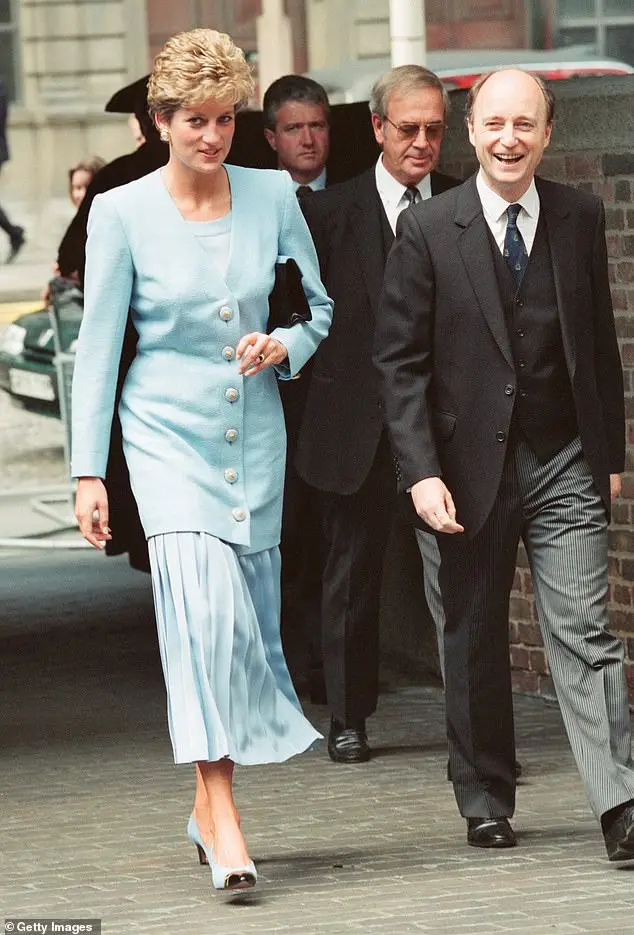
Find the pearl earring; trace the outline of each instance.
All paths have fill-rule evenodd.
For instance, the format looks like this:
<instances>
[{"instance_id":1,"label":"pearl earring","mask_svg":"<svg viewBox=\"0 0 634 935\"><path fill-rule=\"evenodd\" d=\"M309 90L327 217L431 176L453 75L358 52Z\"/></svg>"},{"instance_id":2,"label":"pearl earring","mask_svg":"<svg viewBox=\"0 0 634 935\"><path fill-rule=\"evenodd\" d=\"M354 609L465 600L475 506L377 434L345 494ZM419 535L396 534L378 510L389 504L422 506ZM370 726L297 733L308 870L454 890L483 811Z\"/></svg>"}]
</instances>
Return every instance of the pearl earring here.
<instances>
[{"instance_id":1,"label":"pearl earring","mask_svg":"<svg viewBox=\"0 0 634 935\"><path fill-rule=\"evenodd\" d=\"M160 140L167 143L169 142L169 134L167 130L165 129L161 129L160 134Z\"/></svg>"}]
</instances>

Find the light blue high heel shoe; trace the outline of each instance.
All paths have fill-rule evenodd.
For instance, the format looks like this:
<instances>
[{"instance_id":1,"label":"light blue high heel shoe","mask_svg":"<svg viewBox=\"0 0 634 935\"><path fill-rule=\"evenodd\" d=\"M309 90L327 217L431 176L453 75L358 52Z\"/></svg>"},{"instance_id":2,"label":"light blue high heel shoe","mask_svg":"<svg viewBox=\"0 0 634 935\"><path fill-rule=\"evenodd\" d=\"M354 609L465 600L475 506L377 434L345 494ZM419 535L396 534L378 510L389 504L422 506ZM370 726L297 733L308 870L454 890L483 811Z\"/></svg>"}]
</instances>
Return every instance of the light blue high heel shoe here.
<instances>
[{"instance_id":1,"label":"light blue high heel shoe","mask_svg":"<svg viewBox=\"0 0 634 935\"><path fill-rule=\"evenodd\" d=\"M187 829L188 836L196 845L198 853L200 864L209 864L212 874L212 881L215 889L225 891L234 891L253 887L257 881L257 871L252 860L246 866L231 868L222 866L216 863L213 858L213 848L208 848L204 843L200 834L193 813L189 819Z\"/></svg>"}]
</instances>

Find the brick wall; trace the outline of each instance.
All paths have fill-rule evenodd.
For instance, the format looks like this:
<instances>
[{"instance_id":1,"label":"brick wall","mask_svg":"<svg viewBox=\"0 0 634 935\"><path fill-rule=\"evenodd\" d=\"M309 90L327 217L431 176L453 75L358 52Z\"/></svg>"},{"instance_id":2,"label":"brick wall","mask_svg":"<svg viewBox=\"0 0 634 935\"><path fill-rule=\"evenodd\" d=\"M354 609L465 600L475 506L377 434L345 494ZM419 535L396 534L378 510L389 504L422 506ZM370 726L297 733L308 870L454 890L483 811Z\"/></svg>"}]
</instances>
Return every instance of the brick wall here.
<instances>
[{"instance_id":1,"label":"brick wall","mask_svg":"<svg viewBox=\"0 0 634 935\"><path fill-rule=\"evenodd\" d=\"M628 78L625 84L600 85L595 82L562 82L553 86L558 98L563 94L558 106L562 116L562 128L556 123L552 143L538 172L544 177L583 188L602 197L606 210L606 231L612 292L619 343L624 367L627 428L627 458L621 499L614 505L609 538L610 627L623 641L626 654L626 669L631 702L634 706L634 485L634 170L633 139L634 82ZM510 651L515 691L554 696L554 689L546 661L534 604L531 575L524 550L521 545L510 604ZM468 176L476 168L472 152L465 143L460 119L454 114L452 128L456 134L445 151L443 170L460 177ZM458 99L456 110L461 113L463 99ZM589 122L594 125L588 134Z\"/></svg>"}]
</instances>

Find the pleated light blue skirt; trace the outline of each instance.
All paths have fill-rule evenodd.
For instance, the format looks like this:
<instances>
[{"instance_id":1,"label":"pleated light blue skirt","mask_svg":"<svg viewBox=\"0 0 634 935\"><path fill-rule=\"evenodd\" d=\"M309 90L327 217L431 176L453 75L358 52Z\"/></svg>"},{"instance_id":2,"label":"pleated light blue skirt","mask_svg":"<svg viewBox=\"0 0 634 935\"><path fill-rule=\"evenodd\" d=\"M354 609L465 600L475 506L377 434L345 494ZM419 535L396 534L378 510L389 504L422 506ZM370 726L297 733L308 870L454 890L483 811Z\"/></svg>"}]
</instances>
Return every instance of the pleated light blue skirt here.
<instances>
[{"instance_id":1,"label":"pleated light blue skirt","mask_svg":"<svg viewBox=\"0 0 634 935\"><path fill-rule=\"evenodd\" d=\"M247 765L280 762L309 748L321 736L304 717L287 669L280 638L280 555L277 547L241 556L233 546L208 534L196 532L174 532L150 537L148 541L160 651L167 691L169 730L176 763L215 761L227 756L236 763Z\"/></svg>"}]
</instances>

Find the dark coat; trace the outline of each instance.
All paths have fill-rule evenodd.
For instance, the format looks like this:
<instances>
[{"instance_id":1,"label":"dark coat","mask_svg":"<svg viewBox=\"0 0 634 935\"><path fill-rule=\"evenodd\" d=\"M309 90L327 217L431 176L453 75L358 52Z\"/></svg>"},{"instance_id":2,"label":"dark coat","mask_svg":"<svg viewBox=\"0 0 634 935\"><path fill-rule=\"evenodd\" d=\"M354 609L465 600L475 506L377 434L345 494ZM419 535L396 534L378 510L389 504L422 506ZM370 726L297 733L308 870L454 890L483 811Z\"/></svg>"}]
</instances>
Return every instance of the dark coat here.
<instances>
[{"instance_id":1,"label":"dark coat","mask_svg":"<svg viewBox=\"0 0 634 935\"><path fill-rule=\"evenodd\" d=\"M138 336L129 318L124 338L108 463L105 481L109 503L109 523L113 537L106 545L107 555L115 555L128 552L130 564L140 570L149 571L149 559L146 540L130 485L128 470L123 453L121 430L117 409L123 380L135 355ZM165 164L169 155L168 147L156 137L152 137L135 151L115 159L96 174L89 186L82 204L68 228L59 248L58 261L63 276L70 276L77 272L83 285L88 216L94 196L142 177Z\"/></svg>"},{"instance_id":2,"label":"dark coat","mask_svg":"<svg viewBox=\"0 0 634 935\"><path fill-rule=\"evenodd\" d=\"M325 491L348 495L359 489L372 465L384 425L379 405L378 376L372 362L374 323L378 308L386 259L393 236L376 187L375 170L373 166L360 176L307 198L302 204L318 253L322 280L335 304L333 320L329 334L316 353L299 438L296 466L301 477L309 484ZM431 173L432 194L436 195L458 184L456 180L437 173Z\"/></svg>"},{"instance_id":3,"label":"dark coat","mask_svg":"<svg viewBox=\"0 0 634 935\"><path fill-rule=\"evenodd\" d=\"M70 277L75 273L79 273L80 282L83 282L88 215L95 196L142 177L166 163L169 156L168 146L160 141L157 134L144 143L136 150L115 159L102 168L94 177L88 187L82 203L67 229L58 249L58 263L62 277Z\"/></svg>"},{"instance_id":4,"label":"dark coat","mask_svg":"<svg viewBox=\"0 0 634 935\"><path fill-rule=\"evenodd\" d=\"M442 476L455 501L458 519L473 538L490 514L499 487L513 410L515 369L484 217L474 178L439 198L418 205L401 217L396 242L388 260L376 332L375 359L381 375L381 393L391 441L401 469L401 491L427 476ZM609 474L623 471L625 443L623 382L609 287L603 203L596 196L556 183L535 179L550 245L564 352L571 383L583 451L609 516L610 505Z\"/></svg>"}]
</instances>

